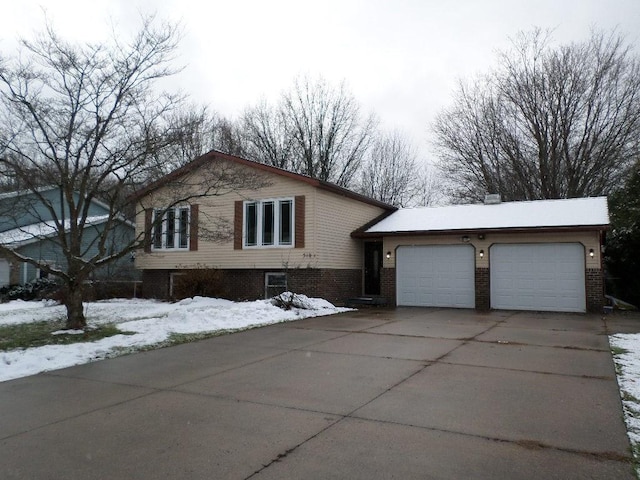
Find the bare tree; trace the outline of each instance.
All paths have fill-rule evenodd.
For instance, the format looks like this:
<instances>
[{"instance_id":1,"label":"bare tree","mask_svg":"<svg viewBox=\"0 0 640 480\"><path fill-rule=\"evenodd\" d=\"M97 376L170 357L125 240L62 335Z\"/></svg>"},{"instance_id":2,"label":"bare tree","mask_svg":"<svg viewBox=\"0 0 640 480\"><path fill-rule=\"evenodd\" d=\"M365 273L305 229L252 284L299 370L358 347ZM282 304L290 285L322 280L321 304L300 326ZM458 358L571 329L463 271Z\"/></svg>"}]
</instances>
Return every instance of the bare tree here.
<instances>
[{"instance_id":1,"label":"bare tree","mask_svg":"<svg viewBox=\"0 0 640 480\"><path fill-rule=\"evenodd\" d=\"M175 136L175 142L155 152L156 157L154 163L157 171L148 173L145 179L152 181L188 163L194 159L210 151L214 150L238 156L244 156L244 149L239 129L231 122L206 106L201 106L194 104L186 103L167 116L168 126L180 134Z\"/></svg>"},{"instance_id":2,"label":"bare tree","mask_svg":"<svg viewBox=\"0 0 640 480\"><path fill-rule=\"evenodd\" d=\"M440 114L434 124L440 156L440 167L452 182L454 196L463 200L479 200L487 193L500 193L507 200L579 197L606 194L623 179L638 150L638 139L640 132L640 64L620 35L593 32L588 41L552 48L549 34L537 30L517 37L512 51L501 54L498 68L471 86L460 85L453 108Z\"/></svg>"},{"instance_id":3,"label":"bare tree","mask_svg":"<svg viewBox=\"0 0 640 480\"><path fill-rule=\"evenodd\" d=\"M360 181L357 189L363 194L398 207L404 207L420 205L430 205L438 202L438 189L431 171L424 162L419 162L415 148L399 131L386 134L380 134L374 141L360 170Z\"/></svg>"},{"instance_id":4,"label":"bare tree","mask_svg":"<svg viewBox=\"0 0 640 480\"><path fill-rule=\"evenodd\" d=\"M56 232L51 238L64 260L63 265L48 265L6 246L0 246L0 253L31 264L60 279L64 286L68 328L81 328L86 325L82 303L82 285L92 272L121 258L143 245L142 235L115 250L111 248L111 232L122 219L122 212L135 201L128 193L146 183L150 175L158 171L164 151L175 151L199 124L200 116L181 118L177 115L185 105L183 96L156 92L157 81L177 72L172 66L179 36L177 27L146 16L138 33L128 43L116 37L107 42L83 45L70 44L61 39L50 26L33 41L23 40L16 56L0 60L0 169L38 199L42 208L33 211ZM250 185L253 180L238 172L213 170L210 175L175 177L175 196L164 205L168 208L195 195L214 195ZM88 240L85 227L90 224L91 203L97 198L108 206L108 214L103 232ZM60 188L59 203L43 197L40 186L53 184Z\"/></svg>"},{"instance_id":5,"label":"bare tree","mask_svg":"<svg viewBox=\"0 0 640 480\"><path fill-rule=\"evenodd\" d=\"M296 79L292 89L283 95L277 105L269 106L265 103L246 111L241 124L250 158L347 187L351 185L361 164L374 132L376 122L373 116L362 118L359 105L343 83L336 89L322 79L312 81L307 78Z\"/></svg>"},{"instance_id":6,"label":"bare tree","mask_svg":"<svg viewBox=\"0 0 640 480\"><path fill-rule=\"evenodd\" d=\"M269 106L265 100L256 106L246 109L241 120L241 130L247 157L253 160L287 170L295 170L295 163L294 140L290 120L281 108Z\"/></svg>"}]
</instances>

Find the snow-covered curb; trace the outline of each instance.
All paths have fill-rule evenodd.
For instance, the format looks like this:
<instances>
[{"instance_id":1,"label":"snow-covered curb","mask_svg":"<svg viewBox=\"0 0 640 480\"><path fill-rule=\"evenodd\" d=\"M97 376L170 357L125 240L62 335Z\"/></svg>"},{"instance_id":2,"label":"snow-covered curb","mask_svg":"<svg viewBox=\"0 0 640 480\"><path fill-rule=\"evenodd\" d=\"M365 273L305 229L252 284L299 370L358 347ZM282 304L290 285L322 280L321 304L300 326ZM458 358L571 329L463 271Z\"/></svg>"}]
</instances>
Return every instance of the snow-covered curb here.
<instances>
[{"instance_id":1,"label":"snow-covered curb","mask_svg":"<svg viewBox=\"0 0 640 480\"><path fill-rule=\"evenodd\" d=\"M301 302L309 308L294 308L286 311L273 305L268 299L249 302L233 302L216 298L194 297L173 304L149 300L114 300L84 304L89 327L110 323L116 324L121 331L134 334L119 334L92 342L63 345L50 345L22 350L0 352L0 382L51 370L63 368L119 355L165 342L173 334L190 334L239 330L305 318L340 313L349 309L336 307L324 300L301 297ZM64 317L64 307L45 302L11 302L0 305L0 325L44 321Z\"/></svg>"},{"instance_id":2,"label":"snow-covered curb","mask_svg":"<svg viewBox=\"0 0 640 480\"><path fill-rule=\"evenodd\" d=\"M637 465L640 464L638 456L640 449L640 334L616 334L608 337L613 352L613 356L616 367L617 379L622 400L624 415L628 434ZM640 478L640 469L636 472Z\"/></svg>"}]
</instances>

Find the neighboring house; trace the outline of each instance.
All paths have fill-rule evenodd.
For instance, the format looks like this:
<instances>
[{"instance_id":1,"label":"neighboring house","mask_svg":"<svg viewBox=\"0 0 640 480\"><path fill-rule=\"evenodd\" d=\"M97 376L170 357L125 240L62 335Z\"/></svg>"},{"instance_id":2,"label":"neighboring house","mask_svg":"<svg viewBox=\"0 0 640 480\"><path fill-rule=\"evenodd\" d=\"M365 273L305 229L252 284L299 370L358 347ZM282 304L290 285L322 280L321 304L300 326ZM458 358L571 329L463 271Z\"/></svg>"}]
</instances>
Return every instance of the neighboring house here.
<instances>
[{"instance_id":1,"label":"neighboring house","mask_svg":"<svg viewBox=\"0 0 640 480\"><path fill-rule=\"evenodd\" d=\"M44 187L38 191L38 195L30 191L19 191L0 194L0 245L43 263L62 268L66 265L65 257L57 244L56 231L48 205L55 211L58 218L62 218L61 197L59 187ZM0 286L26 284L46 274L33 265L10 258L0 257ZM95 239L104 229L109 213L108 206L99 201L95 200L90 203L83 239L83 249L86 257L93 256L97 250ZM125 279L135 278L137 273L129 256L97 270L94 278ZM132 223L122 220L112 230L112 236L108 248L115 251L133 240L136 229Z\"/></svg>"},{"instance_id":2,"label":"neighboring house","mask_svg":"<svg viewBox=\"0 0 640 480\"><path fill-rule=\"evenodd\" d=\"M606 197L512 202L502 203L494 196L488 204L414 208L400 210L372 226L355 232L354 237L363 239L366 248L384 251L381 294L396 301L396 305L474 308L481 310L496 309L579 312L602 311L604 294L601 247L609 221Z\"/></svg>"},{"instance_id":3,"label":"neighboring house","mask_svg":"<svg viewBox=\"0 0 640 480\"><path fill-rule=\"evenodd\" d=\"M136 256L136 266L142 270L145 295L170 298L176 277L196 268L215 268L219 273L232 299L260 299L272 293L271 286L281 287L341 304L354 297L381 298L391 305L562 311L601 311L604 297L600 246L609 222L605 197L596 198L400 209L326 182L218 152L209 152L140 192L136 228L147 233L147 247ZM257 190L242 190L218 196L195 198L162 214L178 179L208 177L224 165L232 165L241 171L259 173L269 184ZM215 241L202 233L216 221L229 226L229 236Z\"/></svg>"}]
</instances>

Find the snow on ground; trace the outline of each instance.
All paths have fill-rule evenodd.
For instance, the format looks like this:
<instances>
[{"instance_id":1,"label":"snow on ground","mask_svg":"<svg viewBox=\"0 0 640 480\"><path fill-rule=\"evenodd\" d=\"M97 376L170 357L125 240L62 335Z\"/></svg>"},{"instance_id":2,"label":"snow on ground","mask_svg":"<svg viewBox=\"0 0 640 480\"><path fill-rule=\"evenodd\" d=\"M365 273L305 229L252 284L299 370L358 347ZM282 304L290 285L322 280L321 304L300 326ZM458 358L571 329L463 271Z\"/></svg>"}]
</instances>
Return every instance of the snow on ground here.
<instances>
[{"instance_id":1,"label":"snow on ground","mask_svg":"<svg viewBox=\"0 0 640 480\"><path fill-rule=\"evenodd\" d=\"M93 342L75 343L67 345L51 345L20 350L0 352L0 382L46 371L58 369L111 357L165 341L172 333L185 334L243 329L312 317L333 314L348 310L344 308L338 308L323 299L315 299L297 295L307 308L296 308L286 311L273 305L267 300L248 302L234 302L222 299L199 297L190 298L174 303L138 299L126 300L119 299L85 304L85 313L89 327L112 323L122 331L134 333L116 335ZM0 325L36 322L65 318L65 307L48 302L34 302L13 301L0 305Z\"/></svg>"},{"instance_id":2,"label":"snow on ground","mask_svg":"<svg viewBox=\"0 0 640 480\"><path fill-rule=\"evenodd\" d=\"M628 434L635 455L640 448L640 334L616 334L609 337L610 344L613 350L617 373L617 378L621 394ZM640 463L640 458L636 457L636 461Z\"/></svg>"}]
</instances>

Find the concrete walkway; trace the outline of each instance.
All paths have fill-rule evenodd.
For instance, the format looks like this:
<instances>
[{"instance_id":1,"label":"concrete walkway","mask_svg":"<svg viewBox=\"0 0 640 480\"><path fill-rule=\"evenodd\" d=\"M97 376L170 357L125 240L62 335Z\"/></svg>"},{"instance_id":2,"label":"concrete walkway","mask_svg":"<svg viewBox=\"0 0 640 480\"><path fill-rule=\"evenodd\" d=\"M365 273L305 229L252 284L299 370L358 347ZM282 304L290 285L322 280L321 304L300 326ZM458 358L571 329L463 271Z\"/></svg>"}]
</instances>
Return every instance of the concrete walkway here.
<instances>
[{"instance_id":1,"label":"concrete walkway","mask_svg":"<svg viewBox=\"0 0 640 480\"><path fill-rule=\"evenodd\" d=\"M368 310L283 324L0 383L0 478L7 479L392 479L532 479L630 479L634 476L615 375L606 334L614 330L637 331L636 321L597 316L502 312L479 314L469 310L404 309Z\"/></svg>"}]
</instances>

